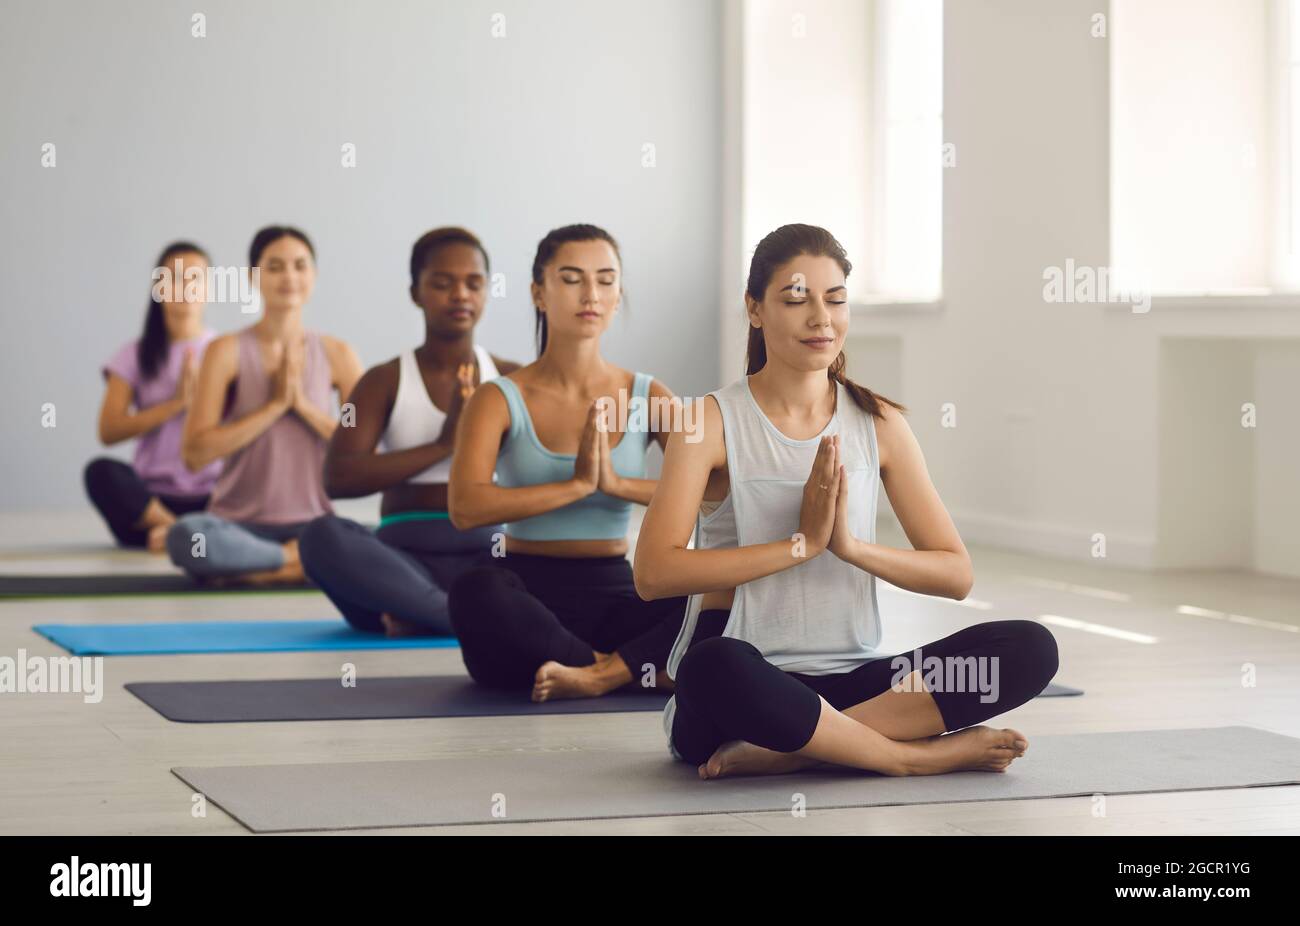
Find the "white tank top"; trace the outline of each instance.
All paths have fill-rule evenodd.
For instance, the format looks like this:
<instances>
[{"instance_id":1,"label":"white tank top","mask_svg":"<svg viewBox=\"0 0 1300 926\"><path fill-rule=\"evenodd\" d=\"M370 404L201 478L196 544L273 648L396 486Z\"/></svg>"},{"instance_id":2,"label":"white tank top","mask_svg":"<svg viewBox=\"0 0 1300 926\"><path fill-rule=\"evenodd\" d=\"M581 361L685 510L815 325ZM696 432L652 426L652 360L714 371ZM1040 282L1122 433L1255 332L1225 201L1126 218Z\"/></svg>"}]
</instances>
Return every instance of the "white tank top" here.
<instances>
[{"instance_id":1,"label":"white tank top","mask_svg":"<svg viewBox=\"0 0 1300 926\"><path fill-rule=\"evenodd\" d=\"M712 393L721 409L730 488L727 498L710 514L698 516L694 545L700 549L748 545L790 539L798 530L803 491L822 435L841 434L841 459L849 485L849 526L855 538L874 543L879 483L879 464L874 418L855 404L843 385L837 385L837 410L822 433L806 440L794 440L781 433L758 407L745 377ZM816 676L850 671L875 657L882 634L874 576L826 551L805 563L738 586L722 635L748 641L781 670ZM690 595L684 620L666 666L669 677L674 677L694 633L703 595ZM676 699L670 698L664 716L665 731L670 737Z\"/></svg>"},{"instance_id":2,"label":"white tank top","mask_svg":"<svg viewBox=\"0 0 1300 926\"><path fill-rule=\"evenodd\" d=\"M439 436L447 415L435 405L428 393L413 350L399 356L399 378L396 396L389 417L387 428L381 440L382 446L386 452L400 451L433 442ZM450 477L451 456L407 479L407 483L446 483ZM480 345L475 345L474 350L478 362L480 385L500 375L488 351Z\"/></svg>"}]
</instances>

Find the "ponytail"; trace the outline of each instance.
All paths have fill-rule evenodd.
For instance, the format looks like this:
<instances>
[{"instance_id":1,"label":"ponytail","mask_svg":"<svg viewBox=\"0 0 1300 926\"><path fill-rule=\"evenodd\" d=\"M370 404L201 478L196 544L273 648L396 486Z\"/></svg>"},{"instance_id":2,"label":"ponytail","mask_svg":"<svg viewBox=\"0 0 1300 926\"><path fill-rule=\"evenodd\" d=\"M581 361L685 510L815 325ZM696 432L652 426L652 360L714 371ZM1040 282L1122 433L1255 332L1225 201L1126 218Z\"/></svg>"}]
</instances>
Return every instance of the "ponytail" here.
<instances>
[{"instance_id":1,"label":"ponytail","mask_svg":"<svg viewBox=\"0 0 1300 926\"><path fill-rule=\"evenodd\" d=\"M168 353L169 341L162 304L154 298L152 285L142 333L137 346L137 364L143 380L151 380L157 376ZM155 268L165 267L171 259L183 254L198 254L210 263L208 255L197 245L187 241L178 241L167 246L155 263ZM184 282L172 279L173 291L179 285L183 291Z\"/></svg>"}]
</instances>

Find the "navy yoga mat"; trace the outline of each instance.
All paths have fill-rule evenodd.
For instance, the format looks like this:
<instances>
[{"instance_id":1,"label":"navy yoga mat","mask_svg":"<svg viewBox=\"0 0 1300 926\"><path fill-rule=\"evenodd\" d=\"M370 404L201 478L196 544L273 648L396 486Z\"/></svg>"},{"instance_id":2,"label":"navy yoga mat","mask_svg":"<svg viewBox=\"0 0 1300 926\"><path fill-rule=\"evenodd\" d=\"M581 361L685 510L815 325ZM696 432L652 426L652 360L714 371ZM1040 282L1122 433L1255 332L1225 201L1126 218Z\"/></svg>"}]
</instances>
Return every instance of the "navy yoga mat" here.
<instances>
[{"instance_id":1,"label":"navy yoga mat","mask_svg":"<svg viewBox=\"0 0 1300 926\"><path fill-rule=\"evenodd\" d=\"M485 688L462 676L407 676L395 677L357 678L355 687L344 687L338 678L129 683L125 688L169 720L183 722L244 722L416 718L655 711L663 710L668 695L663 692L639 689L613 692L598 698L569 699L532 703L528 690L504 691Z\"/></svg>"},{"instance_id":2,"label":"navy yoga mat","mask_svg":"<svg viewBox=\"0 0 1300 926\"><path fill-rule=\"evenodd\" d=\"M29 598L164 594L224 594L232 592L260 593L309 592L316 591L315 586L307 584L261 587L233 586L215 586L202 584L183 574L148 574L6 575L0 576L0 598Z\"/></svg>"},{"instance_id":3,"label":"navy yoga mat","mask_svg":"<svg viewBox=\"0 0 1300 926\"><path fill-rule=\"evenodd\" d=\"M125 688L164 717L176 722L253 722L415 718L660 711L668 698L665 692L633 688L596 698L570 699L531 703L528 690L503 691L484 688L461 676L404 676L357 679L356 687L344 687L338 678L155 682L129 683ZM1051 685L1039 697L1083 694L1080 690Z\"/></svg>"},{"instance_id":4,"label":"navy yoga mat","mask_svg":"<svg viewBox=\"0 0 1300 926\"><path fill-rule=\"evenodd\" d=\"M34 630L75 655L138 655L234 652L446 648L459 646L455 637L422 636L393 638L356 631L341 619L317 621L226 621L93 625L45 624L33 626Z\"/></svg>"}]
</instances>

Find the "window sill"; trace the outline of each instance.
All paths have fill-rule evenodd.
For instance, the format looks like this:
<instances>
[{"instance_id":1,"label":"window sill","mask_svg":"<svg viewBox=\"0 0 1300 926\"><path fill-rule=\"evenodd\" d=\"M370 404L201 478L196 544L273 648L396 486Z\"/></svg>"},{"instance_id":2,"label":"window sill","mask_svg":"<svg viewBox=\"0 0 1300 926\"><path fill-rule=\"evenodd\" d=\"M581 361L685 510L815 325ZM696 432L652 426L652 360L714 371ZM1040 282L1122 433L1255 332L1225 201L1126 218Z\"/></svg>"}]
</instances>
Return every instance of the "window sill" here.
<instances>
[{"instance_id":1,"label":"window sill","mask_svg":"<svg viewBox=\"0 0 1300 926\"><path fill-rule=\"evenodd\" d=\"M1233 310L1239 308L1300 310L1300 292L1290 291L1249 290L1237 292L1210 292L1194 294L1151 294L1150 299L1150 310ZM1131 302L1106 302L1107 309L1135 314L1146 314L1139 312L1135 313Z\"/></svg>"},{"instance_id":2,"label":"window sill","mask_svg":"<svg viewBox=\"0 0 1300 926\"><path fill-rule=\"evenodd\" d=\"M914 314L929 314L940 313L945 309L943 299L929 300L909 300L897 298L883 297L879 299L869 298L849 303L851 316L861 315Z\"/></svg>"}]
</instances>

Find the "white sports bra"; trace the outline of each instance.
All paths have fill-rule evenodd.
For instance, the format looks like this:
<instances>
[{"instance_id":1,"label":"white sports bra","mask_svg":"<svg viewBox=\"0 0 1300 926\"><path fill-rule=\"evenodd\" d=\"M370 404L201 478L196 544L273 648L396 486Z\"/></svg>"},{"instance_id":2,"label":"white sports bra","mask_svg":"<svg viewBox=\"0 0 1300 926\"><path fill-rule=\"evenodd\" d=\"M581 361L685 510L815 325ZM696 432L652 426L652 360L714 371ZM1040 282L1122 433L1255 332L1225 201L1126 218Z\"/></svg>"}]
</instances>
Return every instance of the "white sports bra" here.
<instances>
[{"instance_id":1,"label":"white sports bra","mask_svg":"<svg viewBox=\"0 0 1300 926\"><path fill-rule=\"evenodd\" d=\"M428 393L413 350L399 356L399 379L396 396L389 417L387 428L381 440L384 450L388 452L399 451L430 443L439 437L447 415L435 405ZM445 483L449 480L451 460L449 456L407 480L407 484ZM480 385L500 375L488 351L480 345L475 345L474 350L478 362Z\"/></svg>"}]
</instances>

